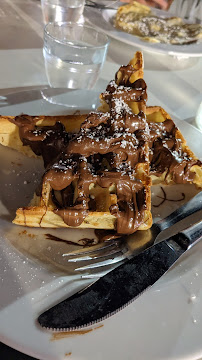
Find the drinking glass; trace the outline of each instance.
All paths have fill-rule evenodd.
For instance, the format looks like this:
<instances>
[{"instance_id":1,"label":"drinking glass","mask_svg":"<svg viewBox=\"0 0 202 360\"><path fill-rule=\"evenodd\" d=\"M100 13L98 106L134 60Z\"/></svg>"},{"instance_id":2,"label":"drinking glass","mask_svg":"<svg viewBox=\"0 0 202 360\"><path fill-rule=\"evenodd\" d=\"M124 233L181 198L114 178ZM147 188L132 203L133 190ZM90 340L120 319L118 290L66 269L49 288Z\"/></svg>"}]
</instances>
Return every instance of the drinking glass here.
<instances>
[{"instance_id":1,"label":"drinking glass","mask_svg":"<svg viewBox=\"0 0 202 360\"><path fill-rule=\"evenodd\" d=\"M85 0L41 0L42 11L43 15L44 22L45 24L49 22L82 22L83 18L82 16L85 2Z\"/></svg>"},{"instance_id":2,"label":"drinking glass","mask_svg":"<svg viewBox=\"0 0 202 360\"><path fill-rule=\"evenodd\" d=\"M92 89L97 81L105 59L109 42L108 37L104 34L88 26L82 24L68 23L49 23L45 26L44 35L44 47L43 51L45 63L46 72L48 80L50 86L54 88L83 89Z\"/></svg>"},{"instance_id":3,"label":"drinking glass","mask_svg":"<svg viewBox=\"0 0 202 360\"><path fill-rule=\"evenodd\" d=\"M197 111L195 121L198 128L202 131L202 102L201 102Z\"/></svg>"}]
</instances>

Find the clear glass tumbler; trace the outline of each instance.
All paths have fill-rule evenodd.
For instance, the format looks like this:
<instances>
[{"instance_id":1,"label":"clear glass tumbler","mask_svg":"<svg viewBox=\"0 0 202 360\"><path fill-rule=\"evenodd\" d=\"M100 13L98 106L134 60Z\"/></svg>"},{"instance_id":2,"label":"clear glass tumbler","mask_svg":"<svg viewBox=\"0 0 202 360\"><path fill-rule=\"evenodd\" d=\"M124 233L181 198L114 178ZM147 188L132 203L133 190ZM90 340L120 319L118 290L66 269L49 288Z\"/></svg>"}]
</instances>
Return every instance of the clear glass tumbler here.
<instances>
[{"instance_id":1,"label":"clear glass tumbler","mask_svg":"<svg viewBox=\"0 0 202 360\"><path fill-rule=\"evenodd\" d=\"M42 11L43 15L43 19L45 24L49 22L82 22L82 17L85 1L86 0L41 0Z\"/></svg>"},{"instance_id":2,"label":"clear glass tumbler","mask_svg":"<svg viewBox=\"0 0 202 360\"><path fill-rule=\"evenodd\" d=\"M195 121L198 128L202 131L202 102L201 102L197 111Z\"/></svg>"},{"instance_id":3,"label":"clear glass tumbler","mask_svg":"<svg viewBox=\"0 0 202 360\"><path fill-rule=\"evenodd\" d=\"M46 72L50 86L56 88L81 89L92 89L96 83L105 60L109 41L106 35L88 26L82 24L68 23L50 23L45 26L44 35L44 47L43 51L45 63Z\"/></svg>"}]
</instances>

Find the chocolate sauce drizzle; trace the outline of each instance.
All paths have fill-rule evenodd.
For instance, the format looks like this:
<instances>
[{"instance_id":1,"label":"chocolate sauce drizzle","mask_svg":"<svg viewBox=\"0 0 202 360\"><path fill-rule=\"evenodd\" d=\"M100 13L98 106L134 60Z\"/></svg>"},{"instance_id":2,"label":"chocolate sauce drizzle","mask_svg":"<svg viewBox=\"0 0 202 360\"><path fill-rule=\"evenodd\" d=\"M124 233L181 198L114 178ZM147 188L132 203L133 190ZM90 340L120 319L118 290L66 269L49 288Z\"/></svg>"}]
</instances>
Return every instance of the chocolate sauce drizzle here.
<instances>
[{"instance_id":1,"label":"chocolate sauce drizzle","mask_svg":"<svg viewBox=\"0 0 202 360\"><path fill-rule=\"evenodd\" d=\"M70 226L79 226L85 219L91 211L97 210L98 197L91 194L91 188L97 188L102 190L108 199L109 207L104 209L116 217L116 231L120 234L134 233L144 220L144 215L146 207L146 192L145 185L137 171L136 166L143 163L144 180L147 178L146 183L150 183L148 175L149 168L148 159L148 146L149 130L144 111L147 97L145 81L141 78L131 84L129 78L135 71L132 65L120 67L118 80L110 82L102 96L109 107L109 111L105 113L101 112L91 112L81 126L79 133L75 134L68 134L60 122L51 127L36 127L37 117L33 121L31 117L24 115L16 117L13 122L20 127L20 137L24 145L30 145L33 151L38 155L42 155L46 171L43 178L43 182L49 182L52 189L52 199L56 206L55 212ZM135 115L127 103L136 102L141 104L140 109ZM111 193L117 196L117 202L110 203Z\"/></svg>"},{"instance_id":2,"label":"chocolate sauce drizzle","mask_svg":"<svg viewBox=\"0 0 202 360\"><path fill-rule=\"evenodd\" d=\"M135 71L132 65L120 67L114 80L109 83L106 90L101 96L108 108L107 112L90 112L82 124L79 132L75 134L67 133L63 124L58 121L54 126L44 127L37 126L38 117L33 118L27 115L16 116L13 121L19 128L20 137L24 145L29 145L37 155L42 155L46 171L43 177L43 182L50 183L52 200L56 207L54 212L60 216L67 225L74 227L81 225L90 212L100 211L109 212L116 217L116 233L121 234L129 234L135 232L144 221L145 210L149 210L147 206L147 190L150 184L149 173L149 161L150 163L150 173L159 176L166 171L166 178L171 174L173 181L177 183L192 182L194 175L190 170L194 164L202 165L200 161L192 158L183 150L181 139L176 138L177 129L172 120L168 119L162 123L147 123L145 113L147 96L146 85L143 79L139 79L130 84L130 77ZM132 103L137 105L137 112L135 115L130 107ZM117 200L112 202L112 194Z\"/></svg>"},{"instance_id":3,"label":"chocolate sauce drizzle","mask_svg":"<svg viewBox=\"0 0 202 360\"><path fill-rule=\"evenodd\" d=\"M34 117L27 115L23 114L9 120L19 127L19 134L23 145L29 145L34 153L39 156L41 155L43 158L45 167L53 161L60 153L66 146L69 140L75 135L71 133L67 133L63 124L57 121L54 126L37 126L36 124L39 119L38 115Z\"/></svg>"},{"instance_id":4,"label":"chocolate sauce drizzle","mask_svg":"<svg viewBox=\"0 0 202 360\"><path fill-rule=\"evenodd\" d=\"M117 203L109 206L108 211L117 218L117 232L121 234L134 232L143 221L146 204L146 191L143 182L137 178L136 169L136 165L140 163L146 163L148 159L148 149L146 145L148 140L148 127L143 110L134 115L127 102L132 101L145 103L146 99L146 86L143 79L138 79L129 90L125 85L117 85L115 81L110 82L105 93L102 94L103 98L109 106L109 112L105 113L99 112L91 112L81 126L80 132L74 137L70 139L65 149L51 166L48 167L43 180L49 182L53 191L61 191L73 194L71 186L74 182L74 195L76 187L77 194L76 198L65 203L64 198L60 207L54 211L63 218L64 222L71 226L79 226L87 216L89 212L98 207L93 205L97 199L91 198L90 186L106 189L114 186L117 197Z\"/></svg>"},{"instance_id":5,"label":"chocolate sauce drizzle","mask_svg":"<svg viewBox=\"0 0 202 360\"><path fill-rule=\"evenodd\" d=\"M161 199L163 200L158 204L154 205L156 204L152 204L153 207L158 207L162 205L165 201L175 202L179 202L184 200L185 199L185 195L182 191L181 196L181 198L179 199L171 199L167 198L167 195L163 187L160 187L162 191L163 195L163 197L158 195L156 197L160 198Z\"/></svg>"},{"instance_id":6,"label":"chocolate sauce drizzle","mask_svg":"<svg viewBox=\"0 0 202 360\"><path fill-rule=\"evenodd\" d=\"M104 242L114 240L123 240L125 237L123 235L117 234L115 231L111 230L113 231L108 230L96 229L95 231L95 235L96 235L99 241L100 242Z\"/></svg>"},{"instance_id":7,"label":"chocolate sauce drizzle","mask_svg":"<svg viewBox=\"0 0 202 360\"><path fill-rule=\"evenodd\" d=\"M170 174L173 181L178 184L182 184L192 182L196 173L190 171L191 167L194 165L202 166L202 162L191 157L183 148L183 144L181 139L176 136L178 130L174 123L170 118L161 123L149 123L150 135L149 145L150 151L150 175L160 176L166 171L165 181Z\"/></svg>"},{"instance_id":8,"label":"chocolate sauce drizzle","mask_svg":"<svg viewBox=\"0 0 202 360\"><path fill-rule=\"evenodd\" d=\"M65 243L66 244L71 245L75 245L75 242L68 240L63 239L58 237L51 234L47 234L49 233L45 234L45 235L48 240L52 240ZM92 245L94 243L94 239L84 238L78 240L79 245L83 245L84 247L87 246Z\"/></svg>"}]
</instances>

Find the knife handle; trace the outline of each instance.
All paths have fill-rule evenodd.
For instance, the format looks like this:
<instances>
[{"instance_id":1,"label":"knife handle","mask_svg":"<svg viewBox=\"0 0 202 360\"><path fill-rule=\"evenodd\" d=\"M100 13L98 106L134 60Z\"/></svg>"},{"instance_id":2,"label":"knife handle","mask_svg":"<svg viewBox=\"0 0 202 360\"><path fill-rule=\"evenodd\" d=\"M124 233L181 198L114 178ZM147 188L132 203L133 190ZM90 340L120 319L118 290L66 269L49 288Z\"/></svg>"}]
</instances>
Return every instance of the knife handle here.
<instances>
[{"instance_id":1,"label":"knife handle","mask_svg":"<svg viewBox=\"0 0 202 360\"><path fill-rule=\"evenodd\" d=\"M175 235L173 238L184 250L190 249L190 248L202 239L202 219L201 221L182 231Z\"/></svg>"},{"instance_id":2,"label":"knife handle","mask_svg":"<svg viewBox=\"0 0 202 360\"><path fill-rule=\"evenodd\" d=\"M202 191L200 191L200 192L185 204L181 206L181 207L177 209L168 216L154 224L160 231L162 231L168 228L187 217L196 212L200 210L202 210Z\"/></svg>"}]
</instances>

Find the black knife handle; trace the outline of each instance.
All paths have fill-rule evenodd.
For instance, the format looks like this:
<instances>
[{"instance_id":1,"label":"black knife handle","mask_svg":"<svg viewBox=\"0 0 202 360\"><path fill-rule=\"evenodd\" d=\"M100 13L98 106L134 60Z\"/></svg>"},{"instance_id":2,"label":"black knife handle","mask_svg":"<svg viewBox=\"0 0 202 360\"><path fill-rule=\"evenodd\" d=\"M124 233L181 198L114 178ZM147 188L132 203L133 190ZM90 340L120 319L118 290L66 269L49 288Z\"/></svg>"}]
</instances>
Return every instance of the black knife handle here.
<instances>
[{"instance_id":1,"label":"black knife handle","mask_svg":"<svg viewBox=\"0 0 202 360\"><path fill-rule=\"evenodd\" d=\"M202 219L201 221L184 230L180 232L172 238L184 249L185 250L187 250L189 248L190 248L202 239Z\"/></svg>"},{"instance_id":2,"label":"black knife handle","mask_svg":"<svg viewBox=\"0 0 202 360\"><path fill-rule=\"evenodd\" d=\"M189 201L188 202L177 209L168 216L165 218L155 223L155 227L156 227L161 231L162 231L168 228L187 217L196 212L200 210L202 210L202 191L201 191Z\"/></svg>"}]
</instances>

